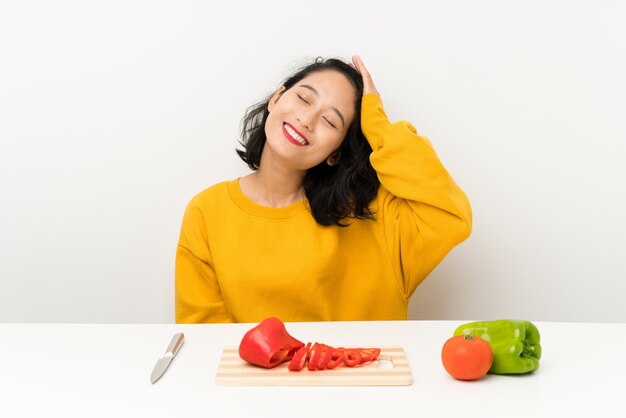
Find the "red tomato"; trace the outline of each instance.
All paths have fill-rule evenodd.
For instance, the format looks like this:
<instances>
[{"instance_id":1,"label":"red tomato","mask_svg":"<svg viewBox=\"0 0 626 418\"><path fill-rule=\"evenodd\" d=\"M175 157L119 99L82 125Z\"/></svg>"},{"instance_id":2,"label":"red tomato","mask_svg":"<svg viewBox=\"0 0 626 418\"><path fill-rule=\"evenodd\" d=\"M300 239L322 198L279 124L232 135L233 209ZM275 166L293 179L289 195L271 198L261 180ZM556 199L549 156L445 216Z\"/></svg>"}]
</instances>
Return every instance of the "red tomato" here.
<instances>
[{"instance_id":1,"label":"red tomato","mask_svg":"<svg viewBox=\"0 0 626 418\"><path fill-rule=\"evenodd\" d=\"M493 360L493 353L491 347L488 342L479 337L468 335L466 336L456 336L447 340L442 349L441 356L443 365L447 372L455 378L461 380L477 380L486 374L491 367Z\"/></svg>"}]
</instances>

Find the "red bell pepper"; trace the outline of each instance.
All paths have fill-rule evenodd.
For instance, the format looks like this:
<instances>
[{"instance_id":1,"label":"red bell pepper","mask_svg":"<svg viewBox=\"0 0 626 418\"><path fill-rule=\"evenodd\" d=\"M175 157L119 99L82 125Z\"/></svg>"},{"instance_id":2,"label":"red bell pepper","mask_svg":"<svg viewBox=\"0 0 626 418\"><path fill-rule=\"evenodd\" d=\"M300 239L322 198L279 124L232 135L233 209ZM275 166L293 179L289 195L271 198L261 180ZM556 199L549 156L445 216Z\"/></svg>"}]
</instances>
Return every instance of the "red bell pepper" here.
<instances>
[{"instance_id":1,"label":"red bell pepper","mask_svg":"<svg viewBox=\"0 0 626 418\"><path fill-rule=\"evenodd\" d=\"M302 342L289 335L283 322L274 316L264 320L245 334L240 344L239 354L242 359L252 364L267 368L272 368L282 363L290 361L287 368L291 371L301 371L306 365L309 371L333 369L344 363L348 367L356 367L376 360L381 352L380 348L335 348L322 343L309 343L305 346Z\"/></svg>"},{"instance_id":2,"label":"red bell pepper","mask_svg":"<svg viewBox=\"0 0 626 418\"><path fill-rule=\"evenodd\" d=\"M360 348L359 351L361 352L362 358L361 364L377 360L377 359L380 355L381 349L377 348Z\"/></svg>"},{"instance_id":3,"label":"red bell pepper","mask_svg":"<svg viewBox=\"0 0 626 418\"><path fill-rule=\"evenodd\" d=\"M311 346L311 342L308 342L306 346L302 347L297 351L288 365L288 369L291 371L299 371L303 369L306 362L309 358L309 353Z\"/></svg>"},{"instance_id":4,"label":"red bell pepper","mask_svg":"<svg viewBox=\"0 0 626 418\"><path fill-rule=\"evenodd\" d=\"M317 367L318 363L321 353L321 344L317 343L314 343L310 351L310 355L308 363L307 368L312 371L317 370Z\"/></svg>"},{"instance_id":5,"label":"red bell pepper","mask_svg":"<svg viewBox=\"0 0 626 418\"><path fill-rule=\"evenodd\" d=\"M279 319L275 317L269 317L264 320L245 334L240 344L239 350L239 354L242 359L252 364L267 368L272 368L284 362L292 359L294 355L300 348L304 347L303 343L289 335L283 322Z\"/></svg>"},{"instance_id":6,"label":"red bell pepper","mask_svg":"<svg viewBox=\"0 0 626 418\"><path fill-rule=\"evenodd\" d=\"M341 348L333 350L329 360L326 365L327 370L328 369L334 369L344 362L344 355L345 349Z\"/></svg>"},{"instance_id":7,"label":"red bell pepper","mask_svg":"<svg viewBox=\"0 0 626 418\"><path fill-rule=\"evenodd\" d=\"M363 357L360 351L356 349L347 349L344 354L344 363L349 367L353 367L361 364L362 362Z\"/></svg>"},{"instance_id":8,"label":"red bell pepper","mask_svg":"<svg viewBox=\"0 0 626 418\"><path fill-rule=\"evenodd\" d=\"M331 357L334 350L334 348L326 345L322 343L320 351L320 355L317 364L317 370L323 370L327 368L327 365Z\"/></svg>"}]
</instances>

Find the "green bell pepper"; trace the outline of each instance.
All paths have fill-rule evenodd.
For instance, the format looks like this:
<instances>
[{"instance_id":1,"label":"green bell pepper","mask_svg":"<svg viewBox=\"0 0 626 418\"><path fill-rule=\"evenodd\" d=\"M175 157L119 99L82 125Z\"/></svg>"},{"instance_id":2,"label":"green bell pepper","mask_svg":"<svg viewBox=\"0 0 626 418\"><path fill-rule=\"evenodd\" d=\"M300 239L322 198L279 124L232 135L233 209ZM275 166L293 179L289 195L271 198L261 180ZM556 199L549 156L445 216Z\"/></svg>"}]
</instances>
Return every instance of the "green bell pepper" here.
<instances>
[{"instance_id":1,"label":"green bell pepper","mask_svg":"<svg viewBox=\"0 0 626 418\"><path fill-rule=\"evenodd\" d=\"M538 369L541 355L540 334L535 325L528 321L522 320L496 320L494 321L472 322L460 326L454 331L454 336L464 335L468 334L482 338L490 344L493 352L493 362L489 372L495 374L522 374L532 372Z\"/></svg>"}]
</instances>

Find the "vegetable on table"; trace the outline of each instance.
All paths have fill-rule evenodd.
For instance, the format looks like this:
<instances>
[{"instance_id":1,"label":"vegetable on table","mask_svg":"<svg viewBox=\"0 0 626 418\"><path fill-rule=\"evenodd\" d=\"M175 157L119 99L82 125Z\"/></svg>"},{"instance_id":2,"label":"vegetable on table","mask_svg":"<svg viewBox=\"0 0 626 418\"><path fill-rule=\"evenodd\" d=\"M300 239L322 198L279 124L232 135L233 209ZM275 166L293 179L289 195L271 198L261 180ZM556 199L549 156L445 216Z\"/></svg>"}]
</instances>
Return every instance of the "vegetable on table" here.
<instances>
[{"instance_id":1,"label":"vegetable on table","mask_svg":"<svg viewBox=\"0 0 626 418\"><path fill-rule=\"evenodd\" d=\"M378 348L337 348L320 343L315 342L312 346L310 342L305 347L299 350L288 365L289 371L298 371L303 369L306 363L308 371L325 370L332 370L343 364L348 367L357 367L377 360L381 350Z\"/></svg>"},{"instance_id":2,"label":"vegetable on table","mask_svg":"<svg viewBox=\"0 0 626 418\"><path fill-rule=\"evenodd\" d=\"M311 347L311 342L308 342L306 346L301 347L295 354L288 366L288 369L292 371L297 371L302 370L308 359L309 352Z\"/></svg>"},{"instance_id":3,"label":"vegetable on table","mask_svg":"<svg viewBox=\"0 0 626 418\"><path fill-rule=\"evenodd\" d=\"M455 336L448 339L442 348L441 357L444 367L449 374L455 378L461 380L477 380L484 376L489 370L493 361L493 355L491 347L486 341L479 337L475 337L471 335L465 335L463 336Z\"/></svg>"},{"instance_id":4,"label":"vegetable on table","mask_svg":"<svg viewBox=\"0 0 626 418\"><path fill-rule=\"evenodd\" d=\"M344 356L344 363L349 367L353 367L357 365L362 363L363 357L360 351L353 349L349 349L345 351Z\"/></svg>"},{"instance_id":5,"label":"vegetable on table","mask_svg":"<svg viewBox=\"0 0 626 418\"><path fill-rule=\"evenodd\" d=\"M272 368L289 361L288 367L289 371L300 371L306 367L310 371L334 369L343 364L349 367L357 367L377 360L381 351L379 348L337 348L318 342L305 344L289 335L283 322L274 316L265 319L259 324L247 332L240 343L239 354L242 359L257 366L268 368Z\"/></svg>"},{"instance_id":6,"label":"vegetable on table","mask_svg":"<svg viewBox=\"0 0 626 418\"><path fill-rule=\"evenodd\" d=\"M493 353L493 363L488 372L494 374L523 374L533 372L538 369L541 356L540 333L534 324L529 321L508 319L504 320L473 322L459 326L454 332L454 336L470 335L484 339L491 346Z\"/></svg>"},{"instance_id":7,"label":"vegetable on table","mask_svg":"<svg viewBox=\"0 0 626 418\"><path fill-rule=\"evenodd\" d=\"M302 342L294 338L288 333L284 324L281 320L275 317L269 317L264 320L245 334L240 344L239 350L239 354L242 359L252 364L267 368L271 368L277 366L283 362L291 360L296 352L305 345Z\"/></svg>"},{"instance_id":8,"label":"vegetable on table","mask_svg":"<svg viewBox=\"0 0 626 418\"><path fill-rule=\"evenodd\" d=\"M344 363L344 349L340 349L336 348L332 350L332 353L327 364L326 365L326 369L330 369L329 370L337 368L340 365Z\"/></svg>"}]
</instances>

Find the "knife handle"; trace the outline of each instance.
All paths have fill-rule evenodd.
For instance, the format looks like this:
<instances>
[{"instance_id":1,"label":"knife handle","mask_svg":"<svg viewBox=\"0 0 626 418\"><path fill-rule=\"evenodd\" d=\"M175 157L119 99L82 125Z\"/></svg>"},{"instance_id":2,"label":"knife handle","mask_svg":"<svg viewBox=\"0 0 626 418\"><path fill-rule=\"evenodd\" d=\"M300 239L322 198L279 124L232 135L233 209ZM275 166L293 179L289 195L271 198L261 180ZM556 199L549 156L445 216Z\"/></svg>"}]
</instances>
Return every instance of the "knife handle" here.
<instances>
[{"instance_id":1,"label":"knife handle","mask_svg":"<svg viewBox=\"0 0 626 418\"><path fill-rule=\"evenodd\" d=\"M184 334L182 333L178 333L173 336L173 337L167 349L166 353L171 353L173 358L177 353L182 346L184 342Z\"/></svg>"}]
</instances>

